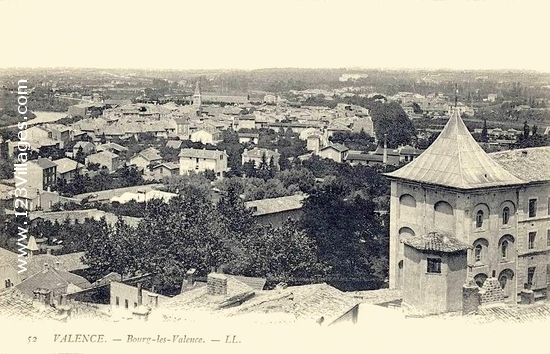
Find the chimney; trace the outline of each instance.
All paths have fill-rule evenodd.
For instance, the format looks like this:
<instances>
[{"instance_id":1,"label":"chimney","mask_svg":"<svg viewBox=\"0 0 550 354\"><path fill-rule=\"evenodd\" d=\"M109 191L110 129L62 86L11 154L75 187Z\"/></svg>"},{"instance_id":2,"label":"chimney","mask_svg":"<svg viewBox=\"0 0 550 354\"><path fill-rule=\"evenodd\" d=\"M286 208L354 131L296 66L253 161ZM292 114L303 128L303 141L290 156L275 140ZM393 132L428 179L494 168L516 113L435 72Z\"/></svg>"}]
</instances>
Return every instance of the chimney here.
<instances>
[{"instance_id":1,"label":"chimney","mask_svg":"<svg viewBox=\"0 0 550 354\"><path fill-rule=\"evenodd\" d=\"M149 300L149 307L154 308L158 307L158 295L156 294L148 294Z\"/></svg>"},{"instance_id":2,"label":"chimney","mask_svg":"<svg viewBox=\"0 0 550 354\"><path fill-rule=\"evenodd\" d=\"M148 317L151 311L150 309L143 305L139 305L133 309L132 312L133 318L139 320L143 321L147 321L148 319Z\"/></svg>"},{"instance_id":3,"label":"chimney","mask_svg":"<svg viewBox=\"0 0 550 354\"><path fill-rule=\"evenodd\" d=\"M49 265L48 263L44 263L43 266L43 271L48 271L49 269Z\"/></svg>"},{"instance_id":4,"label":"chimney","mask_svg":"<svg viewBox=\"0 0 550 354\"><path fill-rule=\"evenodd\" d=\"M187 282L190 287L193 287L195 283L195 277L196 269L194 268L190 268L186 273L186 278Z\"/></svg>"},{"instance_id":5,"label":"chimney","mask_svg":"<svg viewBox=\"0 0 550 354\"><path fill-rule=\"evenodd\" d=\"M195 275L196 269L192 268L187 271L185 276L184 277L181 290L182 293L193 288L195 283Z\"/></svg>"},{"instance_id":6,"label":"chimney","mask_svg":"<svg viewBox=\"0 0 550 354\"><path fill-rule=\"evenodd\" d=\"M207 277L207 295L217 296L221 295L223 296L227 295L227 278L225 275L216 273L210 273Z\"/></svg>"},{"instance_id":7,"label":"chimney","mask_svg":"<svg viewBox=\"0 0 550 354\"><path fill-rule=\"evenodd\" d=\"M33 292L33 305L39 307L51 306L51 292L49 289L41 288L36 288Z\"/></svg>"},{"instance_id":8,"label":"chimney","mask_svg":"<svg viewBox=\"0 0 550 354\"><path fill-rule=\"evenodd\" d=\"M51 255L51 250L52 249L48 248L46 250L47 255Z\"/></svg>"},{"instance_id":9,"label":"chimney","mask_svg":"<svg viewBox=\"0 0 550 354\"><path fill-rule=\"evenodd\" d=\"M142 285L143 284L139 283L137 285L137 302L138 306L142 305L142 297L143 299L142 292Z\"/></svg>"},{"instance_id":10,"label":"chimney","mask_svg":"<svg viewBox=\"0 0 550 354\"><path fill-rule=\"evenodd\" d=\"M60 270L61 268L61 262L57 260L56 260L54 264L54 269L56 270Z\"/></svg>"}]
</instances>

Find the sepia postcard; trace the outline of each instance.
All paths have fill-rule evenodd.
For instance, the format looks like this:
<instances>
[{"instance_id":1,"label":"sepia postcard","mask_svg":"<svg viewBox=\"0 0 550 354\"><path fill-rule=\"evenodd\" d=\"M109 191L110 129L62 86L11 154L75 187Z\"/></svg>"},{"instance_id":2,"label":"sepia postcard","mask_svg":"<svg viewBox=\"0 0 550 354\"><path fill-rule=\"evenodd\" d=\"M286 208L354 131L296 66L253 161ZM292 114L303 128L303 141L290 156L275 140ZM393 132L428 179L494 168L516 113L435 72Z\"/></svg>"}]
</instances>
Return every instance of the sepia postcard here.
<instances>
[{"instance_id":1,"label":"sepia postcard","mask_svg":"<svg viewBox=\"0 0 550 354\"><path fill-rule=\"evenodd\" d=\"M373 353L477 351L509 353L546 348L543 338L550 322L550 71L547 21L550 5L538 0L266 0L138 1L0 0L0 269L0 354L41 353L219 353L344 352Z\"/></svg>"}]
</instances>

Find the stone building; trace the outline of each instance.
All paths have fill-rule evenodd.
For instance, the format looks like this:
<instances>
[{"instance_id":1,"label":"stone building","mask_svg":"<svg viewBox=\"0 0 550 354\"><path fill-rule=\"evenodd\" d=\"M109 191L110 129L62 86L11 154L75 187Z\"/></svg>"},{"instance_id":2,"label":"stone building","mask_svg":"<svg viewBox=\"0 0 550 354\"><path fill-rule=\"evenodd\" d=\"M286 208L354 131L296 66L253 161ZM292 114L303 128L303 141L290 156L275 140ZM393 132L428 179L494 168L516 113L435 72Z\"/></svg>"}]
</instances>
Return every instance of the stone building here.
<instances>
[{"instance_id":1,"label":"stone building","mask_svg":"<svg viewBox=\"0 0 550 354\"><path fill-rule=\"evenodd\" d=\"M467 275L463 281L473 278L481 289L487 279L498 281L504 292L504 301L515 303L525 284L534 292L536 298L545 297L549 282L550 246L550 167L550 147L536 148L486 154L473 138L456 110L452 115L439 137L425 152L405 166L386 175L391 181L390 226L390 288L416 287L416 291L423 291L417 286L404 279L410 271L404 270L406 254L403 240L429 234L434 231L444 232L471 247L467 254Z\"/></svg>"}]
</instances>

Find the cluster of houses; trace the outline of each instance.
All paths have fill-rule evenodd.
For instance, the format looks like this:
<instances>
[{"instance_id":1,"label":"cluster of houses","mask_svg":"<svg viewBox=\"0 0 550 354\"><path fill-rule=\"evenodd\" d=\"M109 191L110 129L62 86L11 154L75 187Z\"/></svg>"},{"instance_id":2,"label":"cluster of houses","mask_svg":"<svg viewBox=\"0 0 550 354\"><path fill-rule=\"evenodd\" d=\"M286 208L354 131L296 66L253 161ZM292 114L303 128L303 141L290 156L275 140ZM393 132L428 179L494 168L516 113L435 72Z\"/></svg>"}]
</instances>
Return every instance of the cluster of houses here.
<instances>
[{"instance_id":1,"label":"cluster of houses","mask_svg":"<svg viewBox=\"0 0 550 354\"><path fill-rule=\"evenodd\" d=\"M404 110L411 119L415 119L425 117L436 118L449 117L455 110L460 114L466 114L470 116L474 115L474 109L461 102L454 102L454 100L442 94L433 94L425 95L409 92L399 92L395 95L388 98L390 99L399 102Z\"/></svg>"}]
</instances>

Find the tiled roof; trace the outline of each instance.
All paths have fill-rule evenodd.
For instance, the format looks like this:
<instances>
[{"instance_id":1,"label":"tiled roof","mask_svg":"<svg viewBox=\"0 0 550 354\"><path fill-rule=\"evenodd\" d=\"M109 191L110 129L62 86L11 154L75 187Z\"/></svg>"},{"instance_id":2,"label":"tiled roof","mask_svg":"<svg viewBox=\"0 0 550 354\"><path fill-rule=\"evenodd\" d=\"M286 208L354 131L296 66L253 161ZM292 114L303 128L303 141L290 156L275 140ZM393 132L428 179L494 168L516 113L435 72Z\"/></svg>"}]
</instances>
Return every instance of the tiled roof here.
<instances>
[{"instance_id":1,"label":"tiled roof","mask_svg":"<svg viewBox=\"0 0 550 354\"><path fill-rule=\"evenodd\" d=\"M149 161L152 161L161 160L162 158L159 154L158 150L154 148L147 148L139 153L139 155Z\"/></svg>"},{"instance_id":2,"label":"tiled roof","mask_svg":"<svg viewBox=\"0 0 550 354\"><path fill-rule=\"evenodd\" d=\"M198 311L207 311L218 310L220 303L235 296L247 293L253 292L253 288L249 286L232 276L227 275L227 295L223 296L212 296L207 293L208 289L206 285L186 291L172 298L164 303L162 307L167 315L175 314L177 317L176 312L181 311Z\"/></svg>"},{"instance_id":3,"label":"tiled roof","mask_svg":"<svg viewBox=\"0 0 550 354\"><path fill-rule=\"evenodd\" d=\"M425 235L411 236L403 238L402 242L418 250L425 251L437 251L450 253L465 250L472 247L471 246L444 232L433 231Z\"/></svg>"},{"instance_id":4,"label":"tiled roof","mask_svg":"<svg viewBox=\"0 0 550 354\"><path fill-rule=\"evenodd\" d=\"M280 156L280 154L276 151L271 150L263 148L256 148L249 150L245 150L242 155L246 158L262 158L265 153L266 158L269 159L274 156Z\"/></svg>"},{"instance_id":5,"label":"tiled roof","mask_svg":"<svg viewBox=\"0 0 550 354\"><path fill-rule=\"evenodd\" d=\"M331 144L321 149L321 151L329 149L333 149L340 152L344 152L349 150L347 147L342 144Z\"/></svg>"},{"instance_id":6,"label":"tiled roof","mask_svg":"<svg viewBox=\"0 0 550 354\"><path fill-rule=\"evenodd\" d=\"M325 283L320 284L315 284L289 287L285 289L266 291L260 293L240 306L232 308L228 311L228 315L235 316L253 313L260 313L264 314L275 313L284 313L293 315L297 320L318 321L322 316L324 319L323 323L329 325L347 313L360 303L360 300Z\"/></svg>"},{"instance_id":7,"label":"tiled roof","mask_svg":"<svg viewBox=\"0 0 550 354\"><path fill-rule=\"evenodd\" d=\"M49 268L30 276L21 283L15 286L23 295L33 299L33 291L39 288L48 289L52 291L52 295L55 296L66 293L70 284L74 285L82 289L90 287L91 285L86 279L82 277L64 270Z\"/></svg>"},{"instance_id":8,"label":"tiled roof","mask_svg":"<svg viewBox=\"0 0 550 354\"><path fill-rule=\"evenodd\" d=\"M97 146L97 151L109 150L126 151L129 149L125 147L116 143L106 143Z\"/></svg>"},{"instance_id":9,"label":"tiled roof","mask_svg":"<svg viewBox=\"0 0 550 354\"><path fill-rule=\"evenodd\" d=\"M0 259L1 259L12 265L15 269L19 269L18 266L19 262L18 261L18 254L10 251L4 248L0 247Z\"/></svg>"},{"instance_id":10,"label":"tiled roof","mask_svg":"<svg viewBox=\"0 0 550 354\"><path fill-rule=\"evenodd\" d=\"M489 154L490 157L510 173L520 179L531 182L542 181L550 181L550 147L546 146L547 147L541 147L504 151L492 153Z\"/></svg>"},{"instance_id":11,"label":"tiled roof","mask_svg":"<svg viewBox=\"0 0 550 354\"><path fill-rule=\"evenodd\" d=\"M348 154L346 158L347 161L366 161L379 162L383 162L383 156L379 155L368 154L358 153L348 153Z\"/></svg>"},{"instance_id":12,"label":"tiled roof","mask_svg":"<svg viewBox=\"0 0 550 354\"><path fill-rule=\"evenodd\" d=\"M197 149L189 148L185 148L180 151L179 157L204 158L209 159L219 159L221 153L222 154L226 155L227 154L223 151L215 150Z\"/></svg>"},{"instance_id":13,"label":"tiled roof","mask_svg":"<svg viewBox=\"0 0 550 354\"><path fill-rule=\"evenodd\" d=\"M72 160L68 158L62 158L60 159L52 161L57 165L57 173L62 174L72 171L76 170L78 168L76 167L85 168L84 164L82 164L76 161Z\"/></svg>"},{"instance_id":14,"label":"tiled roof","mask_svg":"<svg viewBox=\"0 0 550 354\"><path fill-rule=\"evenodd\" d=\"M27 320L34 320L53 319L58 312L52 307L39 308L32 305L32 300L25 298L16 288L12 288L5 291L0 291L0 318L17 319L19 318Z\"/></svg>"},{"instance_id":15,"label":"tiled roof","mask_svg":"<svg viewBox=\"0 0 550 354\"><path fill-rule=\"evenodd\" d=\"M469 189L518 184L522 184L521 180L511 174L488 156L473 138L457 112L455 110L438 138L419 157L403 167L385 175L391 178L396 178L445 186L461 189Z\"/></svg>"},{"instance_id":16,"label":"tiled roof","mask_svg":"<svg viewBox=\"0 0 550 354\"><path fill-rule=\"evenodd\" d=\"M109 151L105 150L94 154L89 155L86 159L90 158L103 157L111 159L118 157L118 155Z\"/></svg>"},{"instance_id":17,"label":"tiled roof","mask_svg":"<svg viewBox=\"0 0 550 354\"><path fill-rule=\"evenodd\" d=\"M275 198L270 198L245 202L245 206L248 208L254 208L254 215L257 216L277 213L280 212L292 210L301 209L303 205L303 202L306 197L305 195L297 195L287 196Z\"/></svg>"},{"instance_id":18,"label":"tiled roof","mask_svg":"<svg viewBox=\"0 0 550 354\"><path fill-rule=\"evenodd\" d=\"M51 168L54 167L58 166L49 159L45 158L39 158L39 159L28 161L36 164L43 169Z\"/></svg>"},{"instance_id":19,"label":"tiled roof","mask_svg":"<svg viewBox=\"0 0 550 354\"><path fill-rule=\"evenodd\" d=\"M506 305L500 306L480 307L476 315L470 318L473 322L482 323L498 322L513 323L532 323L535 321L541 321L548 322L550 319L550 308L549 304L545 303L543 304L537 304L521 306L518 305L514 306Z\"/></svg>"},{"instance_id":20,"label":"tiled roof","mask_svg":"<svg viewBox=\"0 0 550 354\"><path fill-rule=\"evenodd\" d=\"M166 162L157 165L152 168L153 170L158 168L160 167L164 167L171 170L178 170L180 166L179 165L178 163L172 162Z\"/></svg>"},{"instance_id":21,"label":"tiled roof","mask_svg":"<svg viewBox=\"0 0 550 354\"><path fill-rule=\"evenodd\" d=\"M85 252L75 252L61 255L54 255L42 254L31 256L33 258L27 259L27 263L26 267L28 272L28 274L32 275L38 273L44 269L44 264L46 263L53 268L58 261L61 268L69 272L85 269L89 268L89 266L83 263L81 259Z\"/></svg>"},{"instance_id":22,"label":"tiled roof","mask_svg":"<svg viewBox=\"0 0 550 354\"><path fill-rule=\"evenodd\" d=\"M264 278L253 277L249 277L233 275L228 275L228 277L232 277L249 286L253 289L256 290L263 290L265 286L267 280Z\"/></svg>"}]
</instances>

